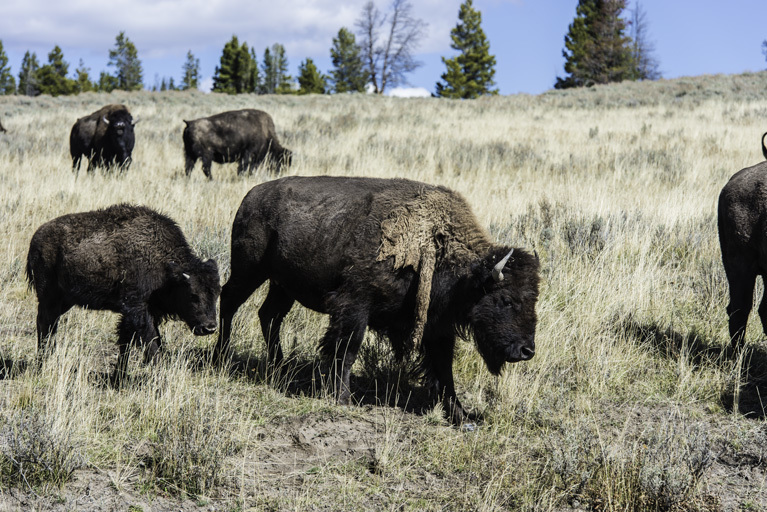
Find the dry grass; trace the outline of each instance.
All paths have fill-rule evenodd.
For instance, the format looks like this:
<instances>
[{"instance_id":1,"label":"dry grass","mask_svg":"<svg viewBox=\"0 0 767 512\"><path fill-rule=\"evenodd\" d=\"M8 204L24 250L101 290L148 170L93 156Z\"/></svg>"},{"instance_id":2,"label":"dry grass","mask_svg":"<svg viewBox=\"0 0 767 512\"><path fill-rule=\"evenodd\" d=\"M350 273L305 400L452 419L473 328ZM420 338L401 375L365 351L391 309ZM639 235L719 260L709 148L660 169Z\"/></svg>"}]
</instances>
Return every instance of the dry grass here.
<instances>
[{"instance_id":1,"label":"dry grass","mask_svg":"<svg viewBox=\"0 0 767 512\"><path fill-rule=\"evenodd\" d=\"M747 350L737 358L727 352L726 288L716 234L715 205L718 192L733 172L762 160L759 143L767 110L767 72L733 77L708 77L466 101L339 96L303 97L224 96L177 92L90 94L64 98L0 98L0 115L8 133L0 136L0 348L6 367L0 395L0 507L89 508L77 496L78 482L104 477L101 492L117 509L211 506L217 510L381 510L565 510L582 507L598 510L732 510L766 507L762 390L767 378L767 352L756 316L749 324ZM34 363L36 301L22 274L29 240L36 227L55 216L126 201L155 207L178 221L198 255L216 258L225 279L229 271L229 232L238 204L251 186L274 177L264 170L240 179L234 165L213 166L213 182L205 181L198 165L190 178L183 177L182 121L244 106L260 108L272 114L284 145L295 153L289 174L405 177L445 185L461 192L497 241L537 249L543 262L536 358L491 377L471 344L460 342L455 368L463 403L484 412L485 423L471 433L446 426L439 410L422 413L423 393L392 361L385 343L369 336L351 382L361 406L337 407L327 398L316 368L316 344L327 319L296 306L283 326L283 343L296 363L289 377L277 380L264 369L265 348L256 317L263 291L244 305L235 319L233 345L241 363L229 373L210 368L206 358L214 338L193 338L180 323L164 324L165 354L156 364L143 368L134 357L129 384L117 392L103 383L116 357L113 314L73 310L62 321L56 350L40 369ZM75 119L111 102L124 102L138 119L133 167L123 175L71 173L67 137ZM18 469L20 455L43 462ZM741 477L741 466L752 468L749 478Z\"/></svg>"}]
</instances>

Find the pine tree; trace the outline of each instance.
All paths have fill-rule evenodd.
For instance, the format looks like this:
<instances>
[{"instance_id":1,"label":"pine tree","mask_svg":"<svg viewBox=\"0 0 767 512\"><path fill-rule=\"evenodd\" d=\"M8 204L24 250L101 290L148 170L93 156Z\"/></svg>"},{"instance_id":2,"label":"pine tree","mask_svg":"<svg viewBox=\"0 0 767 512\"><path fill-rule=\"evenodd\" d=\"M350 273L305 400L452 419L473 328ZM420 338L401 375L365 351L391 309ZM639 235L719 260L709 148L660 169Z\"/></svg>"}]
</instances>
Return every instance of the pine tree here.
<instances>
[{"instance_id":1,"label":"pine tree","mask_svg":"<svg viewBox=\"0 0 767 512\"><path fill-rule=\"evenodd\" d=\"M625 35L626 23L620 16L626 5L626 0L580 0L576 10L576 17L570 25L565 40L563 55L566 59L565 70L568 76L556 78L555 88L563 88L587 86L638 78L631 51L631 39Z\"/></svg>"},{"instance_id":2,"label":"pine tree","mask_svg":"<svg viewBox=\"0 0 767 512\"><path fill-rule=\"evenodd\" d=\"M248 92L252 92L255 93L259 92L260 84L260 77L255 48L251 46L250 53L250 74L248 82Z\"/></svg>"},{"instance_id":3,"label":"pine tree","mask_svg":"<svg viewBox=\"0 0 767 512\"><path fill-rule=\"evenodd\" d=\"M41 94L48 94L52 96L65 95L73 94L75 91L75 82L67 77L69 67L68 63L64 60L63 53L59 46L55 46L53 50L48 55L48 63L40 68L37 74L38 82L38 88Z\"/></svg>"},{"instance_id":4,"label":"pine tree","mask_svg":"<svg viewBox=\"0 0 767 512\"><path fill-rule=\"evenodd\" d=\"M220 65L216 67L213 79L213 91L231 94L236 94L255 91L252 82L253 75L252 68L256 63L252 57L253 53L248 50L247 42L240 45L237 36L233 35L232 39L225 44L220 61Z\"/></svg>"},{"instance_id":5,"label":"pine tree","mask_svg":"<svg viewBox=\"0 0 767 512\"><path fill-rule=\"evenodd\" d=\"M192 54L191 50L188 50L186 61L183 66L182 71L183 71L181 85L180 87L182 90L197 89L199 84L200 76L200 61Z\"/></svg>"},{"instance_id":6,"label":"pine tree","mask_svg":"<svg viewBox=\"0 0 767 512\"><path fill-rule=\"evenodd\" d=\"M74 83L74 89L75 93L93 91L96 89L96 85L91 80L89 75L90 69L85 66L83 60L80 58L78 67L75 71L77 77Z\"/></svg>"},{"instance_id":7,"label":"pine tree","mask_svg":"<svg viewBox=\"0 0 767 512\"><path fill-rule=\"evenodd\" d=\"M293 92L291 84L292 77L287 74L288 62L285 53L285 49L283 45L275 43L271 48L267 47L264 52L264 57L262 63L263 80L260 87L259 92L263 94L284 94Z\"/></svg>"},{"instance_id":8,"label":"pine tree","mask_svg":"<svg viewBox=\"0 0 767 512\"><path fill-rule=\"evenodd\" d=\"M462 53L450 59L442 58L448 70L441 77L443 81L436 84L436 95L451 98L472 99L482 95L497 94L497 89L492 89L496 61L494 56L489 53L489 43L481 27L481 13L473 8L472 0L467 0L460 6L459 15L459 22L451 31L451 48Z\"/></svg>"},{"instance_id":9,"label":"pine tree","mask_svg":"<svg viewBox=\"0 0 767 512\"><path fill-rule=\"evenodd\" d=\"M125 36L125 32L121 31L116 37L115 48L109 51L109 59L108 66L115 66L116 73L114 76L117 86L114 88L128 91L141 90L143 86L142 81L143 70L135 45Z\"/></svg>"},{"instance_id":10,"label":"pine tree","mask_svg":"<svg viewBox=\"0 0 767 512\"><path fill-rule=\"evenodd\" d=\"M110 92L118 88L118 82L117 78L112 75L102 71L100 74L98 83L95 90L102 92Z\"/></svg>"},{"instance_id":11,"label":"pine tree","mask_svg":"<svg viewBox=\"0 0 767 512\"><path fill-rule=\"evenodd\" d=\"M330 50L331 57L334 68L330 73L330 79L335 93L354 92L364 92L367 81L367 77L361 57L361 48L356 44L355 35L343 26L339 31L337 37L333 38L333 45Z\"/></svg>"},{"instance_id":12,"label":"pine tree","mask_svg":"<svg viewBox=\"0 0 767 512\"><path fill-rule=\"evenodd\" d=\"M37 80L37 73L39 69L39 64L35 52L31 53L27 51L22 59L21 68L18 76L19 80L18 85L18 93L22 95L31 96L35 96L39 94L39 90Z\"/></svg>"},{"instance_id":13,"label":"pine tree","mask_svg":"<svg viewBox=\"0 0 767 512\"><path fill-rule=\"evenodd\" d=\"M298 84L299 82L299 94L324 94L326 87L326 77L319 72L316 66L311 58L308 58L300 64L299 69Z\"/></svg>"},{"instance_id":14,"label":"pine tree","mask_svg":"<svg viewBox=\"0 0 767 512\"><path fill-rule=\"evenodd\" d=\"M8 58L4 51L2 41L0 39L0 95L10 95L16 93L16 84L15 79L11 73L9 65L8 67Z\"/></svg>"}]
</instances>

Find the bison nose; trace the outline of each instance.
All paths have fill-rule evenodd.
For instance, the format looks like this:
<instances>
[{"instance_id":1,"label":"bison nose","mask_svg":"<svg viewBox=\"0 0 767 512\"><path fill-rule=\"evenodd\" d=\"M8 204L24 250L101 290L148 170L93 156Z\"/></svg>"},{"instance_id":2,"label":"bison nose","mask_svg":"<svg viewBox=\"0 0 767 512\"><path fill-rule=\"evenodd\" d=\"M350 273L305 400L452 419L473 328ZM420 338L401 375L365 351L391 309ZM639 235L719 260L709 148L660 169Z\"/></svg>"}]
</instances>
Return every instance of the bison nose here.
<instances>
[{"instance_id":1,"label":"bison nose","mask_svg":"<svg viewBox=\"0 0 767 512\"><path fill-rule=\"evenodd\" d=\"M202 336L213 334L216 330L216 323L207 323L209 324L195 326L193 329L193 332L195 335Z\"/></svg>"},{"instance_id":2,"label":"bison nose","mask_svg":"<svg viewBox=\"0 0 767 512\"><path fill-rule=\"evenodd\" d=\"M521 360L528 360L532 359L535 354L535 349L531 347L522 347L520 351L520 356Z\"/></svg>"}]
</instances>

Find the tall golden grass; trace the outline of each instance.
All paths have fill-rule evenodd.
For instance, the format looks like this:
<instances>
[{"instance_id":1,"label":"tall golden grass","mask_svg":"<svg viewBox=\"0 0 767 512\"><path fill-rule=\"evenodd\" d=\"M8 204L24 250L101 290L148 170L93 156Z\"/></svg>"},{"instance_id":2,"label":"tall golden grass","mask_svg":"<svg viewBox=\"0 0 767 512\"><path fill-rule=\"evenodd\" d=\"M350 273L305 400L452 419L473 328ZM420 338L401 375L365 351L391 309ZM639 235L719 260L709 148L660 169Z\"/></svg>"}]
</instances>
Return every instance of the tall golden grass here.
<instances>
[{"instance_id":1,"label":"tall golden grass","mask_svg":"<svg viewBox=\"0 0 767 512\"><path fill-rule=\"evenodd\" d=\"M727 351L727 289L717 241L715 207L718 192L733 172L762 160L759 143L767 111L767 73L604 86L590 89L463 101L382 98L358 95L316 96L229 96L186 92L86 94L60 98L0 97L0 117L9 133L0 135L0 348L7 368L0 395L0 503L17 491L41 500L52 493L67 499L66 490L81 474L107 474L115 489L148 500L192 498L220 509L562 510L584 506L600 510L712 510L732 503L711 468L722 449L762 455L760 387L767 375L767 355L757 317L750 321L744 353ZM133 359L129 384L117 391L102 383L116 357L115 314L72 309L61 324L56 350L39 369L35 364L35 295L27 287L23 269L29 241L36 227L55 216L125 202L152 206L177 220L198 255L217 259L224 279L228 278L230 226L241 199L252 186L276 177L263 168L251 176L236 176L236 165L213 165L213 181L206 181L198 165L188 179L183 173L182 121L245 107L265 110L273 117L283 144L295 153L288 174L404 177L447 186L463 194L496 241L536 249L542 260L542 288L538 306L537 355L532 361L508 366L500 378L490 376L470 342L460 342L455 364L461 401L484 414L484 422L473 432L448 427L439 410L422 413L418 386L401 375L384 342L370 335L354 372L359 407L337 407L328 399L312 366L326 319L296 305L282 328L285 347L300 364L291 378L276 382L262 370L265 350L256 315L264 290L243 306L235 320L233 343L245 371L219 371L207 365L205 353L216 340L195 338L179 323L164 324L165 354L148 368ZM72 172L67 140L73 121L108 103L125 103L138 121L132 168L121 174ZM739 503L767 504L762 485L743 484ZM32 453L57 462L54 472L19 457ZM23 440L51 439L46 451Z\"/></svg>"}]
</instances>

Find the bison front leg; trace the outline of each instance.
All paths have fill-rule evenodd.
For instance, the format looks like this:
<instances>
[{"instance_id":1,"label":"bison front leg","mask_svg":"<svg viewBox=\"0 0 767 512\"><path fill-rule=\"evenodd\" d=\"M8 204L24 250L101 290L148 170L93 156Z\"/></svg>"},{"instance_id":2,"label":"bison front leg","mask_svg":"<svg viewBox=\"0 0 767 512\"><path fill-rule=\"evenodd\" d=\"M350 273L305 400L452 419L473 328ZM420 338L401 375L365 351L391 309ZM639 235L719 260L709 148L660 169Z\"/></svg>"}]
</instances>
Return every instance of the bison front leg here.
<instances>
[{"instance_id":1,"label":"bison front leg","mask_svg":"<svg viewBox=\"0 0 767 512\"><path fill-rule=\"evenodd\" d=\"M351 396L350 381L351 368L356 360L367 327L368 317L366 311L354 311L346 310L340 313L332 313L328 328L321 343L321 350L324 357L330 364L330 375L334 393L339 404L348 404Z\"/></svg>"},{"instance_id":2,"label":"bison front leg","mask_svg":"<svg viewBox=\"0 0 767 512\"><path fill-rule=\"evenodd\" d=\"M423 359L424 382L434 402L441 401L446 419L456 426L474 418L464 410L458 398L456 393L452 368L455 342L455 337L451 335L437 336L425 335L422 343Z\"/></svg>"},{"instance_id":3,"label":"bison front leg","mask_svg":"<svg viewBox=\"0 0 767 512\"><path fill-rule=\"evenodd\" d=\"M130 345L135 342L148 345L148 352L154 345L153 356L159 346L159 333L156 328L154 320L145 307L138 307L125 310L118 326L118 340L119 354L117 364L111 379L114 385L119 386L127 374L127 368L130 352Z\"/></svg>"}]
</instances>

